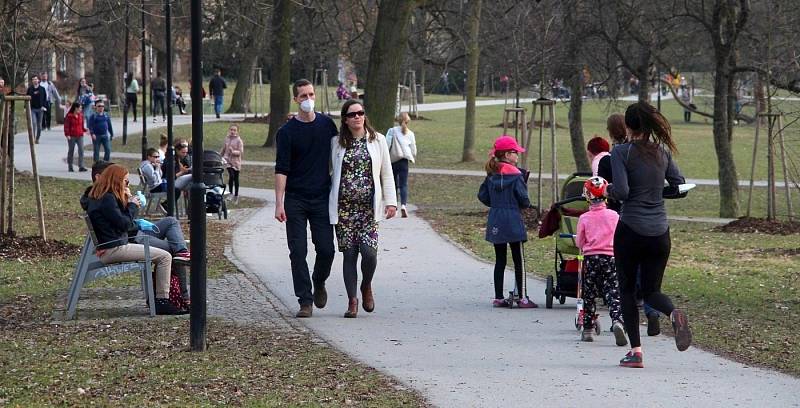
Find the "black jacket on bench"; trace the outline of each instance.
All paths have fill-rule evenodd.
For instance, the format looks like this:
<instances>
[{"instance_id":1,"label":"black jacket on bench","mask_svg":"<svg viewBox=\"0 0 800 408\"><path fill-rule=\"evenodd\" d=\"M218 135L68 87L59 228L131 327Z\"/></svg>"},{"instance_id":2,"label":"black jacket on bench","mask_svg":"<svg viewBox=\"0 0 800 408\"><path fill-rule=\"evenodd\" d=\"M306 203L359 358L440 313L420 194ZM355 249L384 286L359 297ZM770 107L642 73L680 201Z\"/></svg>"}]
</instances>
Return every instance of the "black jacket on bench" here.
<instances>
[{"instance_id":1,"label":"black jacket on bench","mask_svg":"<svg viewBox=\"0 0 800 408\"><path fill-rule=\"evenodd\" d=\"M129 231L133 231L134 235L138 227L133 221L137 214L138 208L135 204L127 203L121 204L111 192L105 194L99 199L93 199L89 198L87 212L97 237L98 243L97 249L108 249L127 244L129 236Z\"/></svg>"}]
</instances>

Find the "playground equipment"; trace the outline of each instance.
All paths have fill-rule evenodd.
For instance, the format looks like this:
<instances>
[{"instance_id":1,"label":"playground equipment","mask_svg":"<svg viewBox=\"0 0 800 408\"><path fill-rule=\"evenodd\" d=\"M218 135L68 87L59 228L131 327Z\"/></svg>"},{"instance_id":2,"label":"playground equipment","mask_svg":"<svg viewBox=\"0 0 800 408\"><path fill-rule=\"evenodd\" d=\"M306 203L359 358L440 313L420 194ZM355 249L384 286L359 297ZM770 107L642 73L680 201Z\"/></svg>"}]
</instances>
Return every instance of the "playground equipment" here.
<instances>
[{"instance_id":1,"label":"playground equipment","mask_svg":"<svg viewBox=\"0 0 800 408\"><path fill-rule=\"evenodd\" d=\"M24 104L32 167L35 185L35 190L40 234L43 240L47 240L44 219L42 196L37 164L31 113L30 96L8 95L0 95L0 234L4 229L8 235L15 235L13 224L14 216L14 191L14 134L15 130L12 124L15 113L16 101Z\"/></svg>"},{"instance_id":2,"label":"playground equipment","mask_svg":"<svg viewBox=\"0 0 800 408\"><path fill-rule=\"evenodd\" d=\"M767 169L768 173L767 178L768 189L767 200L767 219L772 220L776 219L777 213L776 205L777 199L777 191L775 176L775 142L777 138L784 181L785 195L787 203L788 217L790 221L793 219L793 206L786 162L786 152L784 140L783 113L762 113L756 115L756 125L751 166L750 179L746 212L746 216L750 218L755 174L755 169L760 131L762 123L766 123L767 131Z\"/></svg>"}]
</instances>

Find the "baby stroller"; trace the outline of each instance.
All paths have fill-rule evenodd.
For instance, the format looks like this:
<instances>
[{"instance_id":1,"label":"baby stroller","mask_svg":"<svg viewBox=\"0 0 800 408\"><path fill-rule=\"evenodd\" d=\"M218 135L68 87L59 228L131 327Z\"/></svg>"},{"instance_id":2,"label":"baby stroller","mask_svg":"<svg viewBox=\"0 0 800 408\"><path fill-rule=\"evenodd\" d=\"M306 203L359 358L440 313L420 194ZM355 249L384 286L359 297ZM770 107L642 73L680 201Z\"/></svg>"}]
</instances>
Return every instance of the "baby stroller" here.
<instances>
[{"instance_id":1,"label":"baby stroller","mask_svg":"<svg viewBox=\"0 0 800 408\"><path fill-rule=\"evenodd\" d=\"M546 308L552 308L554 298L557 298L560 304L564 304L567 297L577 298L578 292L579 272L580 264L579 257L580 251L576 244L574 236L575 235L579 216L588 210L589 206L583 195L583 184L592 174L579 172L569 176L562 187L561 196L562 200L553 204L541 226L539 233L540 239L555 234L555 256L554 260L555 280L552 275L546 276Z\"/></svg>"},{"instance_id":2,"label":"baby stroller","mask_svg":"<svg viewBox=\"0 0 800 408\"><path fill-rule=\"evenodd\" d=\"M226 164L222 156L217 151L211 150L205 150L203 153L203 179L206 186L206 195L205 199L206 213L217 213L219 219L227 218L227 207L224 197L226 186L223 175L224 175Z\"/></svg>"}]
</instances>

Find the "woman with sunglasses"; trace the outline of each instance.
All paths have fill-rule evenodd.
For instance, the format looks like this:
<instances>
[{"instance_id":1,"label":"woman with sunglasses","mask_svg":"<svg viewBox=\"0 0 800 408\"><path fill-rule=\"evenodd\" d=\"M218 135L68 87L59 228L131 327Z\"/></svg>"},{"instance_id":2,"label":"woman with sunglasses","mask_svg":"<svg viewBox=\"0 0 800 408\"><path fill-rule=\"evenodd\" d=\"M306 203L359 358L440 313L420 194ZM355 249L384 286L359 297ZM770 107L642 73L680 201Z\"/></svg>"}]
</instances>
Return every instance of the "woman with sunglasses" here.
<instances>
[{"instance_id":1,"label":"woman with sunglasses","mask_svg":"<svg viewBox=\"0 0 800 408\"><path fill-rule=\"evenodd\" d=\"M120 165L112 164L103 170L102 177L97 178L88 195L87 212L98 240L97 255L100 261L107 264L111 263L133 261L141 261L145 260L144 245L129 243L129 233L136 234L139 228L135 220L140 204L139 199L132 195L128 185L128 171ZM156 303L156 313L165 315L186 313L169 303L171 255L168 251L150 246L150 257L155 265L156 273L155 291Z\"/></svg>"},{"instance_id":2,"label":"woman with sunglasses","mask_svg":"<svg viewBox=\"0 0 800 408\"><path fill-rule=\"evenodd\" d=\"M373 129L366 116L363 105L358 100L348 100L343 105L341 112L341 124L339 136L332 138L332 161L333 167L332 186L329 201L329 211L330 221L335 227L339 250L343 253L343 275L349 301L345 318L357 318L358 300L356 291L358 255L361 255L362 282L360 287L362 295L362 307L367 312L372 312L375 306L371 283L376 269L378 240L377 222L383 218L388 219L394 217L397 207L395 187L388 147L385 137Z\"/></svg>"}]
</instances>

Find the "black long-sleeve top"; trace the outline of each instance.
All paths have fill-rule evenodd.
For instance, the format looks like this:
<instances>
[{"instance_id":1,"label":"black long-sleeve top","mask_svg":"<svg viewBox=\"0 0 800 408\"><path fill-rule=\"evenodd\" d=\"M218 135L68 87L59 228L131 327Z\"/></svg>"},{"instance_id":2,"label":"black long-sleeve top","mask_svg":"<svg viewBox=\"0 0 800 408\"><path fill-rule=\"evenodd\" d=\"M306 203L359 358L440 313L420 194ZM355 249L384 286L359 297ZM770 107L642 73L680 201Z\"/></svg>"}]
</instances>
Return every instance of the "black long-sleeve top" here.
<instances>
[{"instance_id":1,"label":"black long-sleeve top","mask_svg":"<svg viewBox=\"0 0 800 408\"><path fill-rule=\"evenodd\" d=\"M329 194L331 183L329 168L331 157L331 139L337 135L338 131L333 121L327 116L317 113L313 122L303 122L295 118L291 119L279 129L276 136L277 140L276 165L275 170L276 174L287 175L286 192L306 198L314 198L325 197Z\"/></svg>"},{"instance_id":2,"label":"black long-sleeve top","mask_svg":"<svg viewBox=\"0 0 800 408\"><path fill-rule=\"evenodd\" d=\"M31 97L31 109L40 109L47 106L47 93L44 87L41 85L37 87L29 86L27 90L27 95Z\"/></svg>"}]
</instances>

